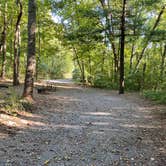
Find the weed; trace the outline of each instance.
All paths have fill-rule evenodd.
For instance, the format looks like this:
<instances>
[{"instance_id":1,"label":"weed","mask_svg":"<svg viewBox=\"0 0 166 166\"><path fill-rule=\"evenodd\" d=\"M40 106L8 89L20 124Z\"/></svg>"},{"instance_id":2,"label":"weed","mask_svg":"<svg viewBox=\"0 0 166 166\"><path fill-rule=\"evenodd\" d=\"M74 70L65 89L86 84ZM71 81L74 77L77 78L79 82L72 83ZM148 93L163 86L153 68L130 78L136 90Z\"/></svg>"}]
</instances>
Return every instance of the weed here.
<instances>
[{"instance_id":1,"label":"weed","mask_svg":"<svg viewBox=\"0 0 166 166\"><path fill-rule=\"evenodd\" d=\"M1 103L1 109L5 111L3 112L5 112L12 115L17 116L18 112L21 111L31 110L32 105L31 104L26 102L23 100L21 100L21 96L20 96L17 91L14 87L10 87L12 88L9 88L8 92L4 95L3 99L3 103ZM2 96L1 97L2 99Z\"/></svg>"},{"instance_id":2,"label":"weed","mask_svg":"<svg viewBox=\"0 0 166 166\"><path fill-rule=\"evenodd\" d=\"M143 94L145 97L154 101L155 101L160 104L166 104L166 91L162 90L164 91L144 91Z\"/></svg>"}]
</instances>

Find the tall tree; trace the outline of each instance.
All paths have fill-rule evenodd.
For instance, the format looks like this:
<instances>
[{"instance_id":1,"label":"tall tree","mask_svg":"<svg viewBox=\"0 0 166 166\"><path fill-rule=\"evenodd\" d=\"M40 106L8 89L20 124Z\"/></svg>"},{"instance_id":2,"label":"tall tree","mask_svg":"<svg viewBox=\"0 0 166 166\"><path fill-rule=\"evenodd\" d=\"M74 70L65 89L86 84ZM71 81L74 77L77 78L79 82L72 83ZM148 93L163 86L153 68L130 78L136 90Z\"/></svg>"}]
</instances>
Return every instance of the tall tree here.
<instances>
[{"instance_id":1,"label":"tall tree","mask_svg":"<svg viewBox=\"0 0 166 166\"><path fill-rule=\"evenodd\" d=\"M165 42L163 51L161 51L161 59L160 72L160 79L162 83L163 79L163 78L165 66L166 52L166 44Z\"/></svg>"},{"instance_id":2,"label":"tall tree","mask_svg":"<svg viewBox=\"0 0 166 166\"><path fill-rule=\"evenodd\" d=\"M13 84L14 86L19 85L19 71L20 55L20 41L21 43L20 38L20 24L23 10L22 6L22 2L21 0L17 0L16 4L18 5L20 9L19 12L17 19L17 21L15 27L14 45L14 64L13 79Z\"/></svg>"},{"instance_id":3,"label":"tall tree","mask_svg":"<svg viewBox=\"0 0 166 166\"><path fill-rule=\"evenodd\" d=\"M7 2L5 2L5 9L3 15L3 29L1 38L0 51L0 55L2 52L2 65L1 74L1 78L4 79L6 74L6 44L7 30Z\"/></svg>"},{"instance_id":4,"label":"tall tree","mask_svg":"<svg viewBox=\"0 0 166 166\"><path fill-rule=\"evenodd\" d=\"M28 46L27 63L25 79L23 95L23 97L27 99L28 100L33 100L33 94L34 80L36 65L35 49L36 35L36 0L29 0L28 7Z\"/></svg>"},{"instance_id":5,"label":"tall tree","mask_svg":"<svg viewBox=\"0 0 166 166\"><path fill-rule=\"evenodd\" d=\"M123 7L121 19L121 31L120 46L121 44L120 53L120 79L119 90L119 94L123 94L124 92L124 54L125 38L125 14L126 0L123 0Z\"/></svg>"}]
</instances>

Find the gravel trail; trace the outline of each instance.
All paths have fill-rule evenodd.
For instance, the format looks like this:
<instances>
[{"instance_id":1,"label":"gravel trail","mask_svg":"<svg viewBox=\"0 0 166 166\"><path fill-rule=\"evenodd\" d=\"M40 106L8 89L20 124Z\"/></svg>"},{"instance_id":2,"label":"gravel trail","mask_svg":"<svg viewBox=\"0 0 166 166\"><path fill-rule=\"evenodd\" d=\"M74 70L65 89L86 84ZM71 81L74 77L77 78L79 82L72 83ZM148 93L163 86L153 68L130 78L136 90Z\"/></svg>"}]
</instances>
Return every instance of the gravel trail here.
<instances>
[{"instance_id":1,"label":"gravel trail","mask_svg":"<svg viewBox=\"0 0 166 166\"><path fill-rule=\"evenodd\" d=\"M42 166L46 165L51 166L136 166L166 166L166 123L165 106L157 106L141 99L136 95L129 94L119 95L115 92L97 89L80 87L73 85L64 85L58 87L56 92L52 92L45 95L36 95L36 104L35 108L32 112L28 112L17 117L11 117L7 115L1 114L0 128L4 127L2 122L3 118L10 119L7 121L15 123L15 127L10 127L6 133L0 130L0 166L4 166L8 165L15 166Z\"/></svg>"}]
</instances>

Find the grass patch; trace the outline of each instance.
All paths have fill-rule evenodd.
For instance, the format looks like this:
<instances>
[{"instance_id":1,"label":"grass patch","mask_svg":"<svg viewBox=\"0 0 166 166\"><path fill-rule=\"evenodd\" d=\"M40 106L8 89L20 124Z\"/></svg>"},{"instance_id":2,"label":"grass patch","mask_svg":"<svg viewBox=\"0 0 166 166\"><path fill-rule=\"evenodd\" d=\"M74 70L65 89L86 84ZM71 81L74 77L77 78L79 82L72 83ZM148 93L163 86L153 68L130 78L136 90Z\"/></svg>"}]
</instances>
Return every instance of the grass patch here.
<instances>
[{"instance_id":1,"label":"grass patch","mask_svg":"<svg viewBox=\"0 0 166 166\"><path fill-rule=\"evenodd\" d=\"M13 87L12 87L7 90L7 91L2 93L1 95L0 93L0 100L1 98L0 106L1 110L6 113L14 116L18 116L17 115L20 111L24 111L31 110L32 108L32 104L27 102L27 101L22 100L20 95L18 94L17 90Z\"/></svg>"},{"instance_id":2,"label":"grass patch","mask_svg":"<svg viewBox=\"0 0 166 166\"><path fill-rule=\"evenodd\" d=\"M143 94L146 98L151 100L155 101L160 104L166 104L166 91L153 91L147 90L149 91L144 91Z\"/></svg>"}]
</instances>

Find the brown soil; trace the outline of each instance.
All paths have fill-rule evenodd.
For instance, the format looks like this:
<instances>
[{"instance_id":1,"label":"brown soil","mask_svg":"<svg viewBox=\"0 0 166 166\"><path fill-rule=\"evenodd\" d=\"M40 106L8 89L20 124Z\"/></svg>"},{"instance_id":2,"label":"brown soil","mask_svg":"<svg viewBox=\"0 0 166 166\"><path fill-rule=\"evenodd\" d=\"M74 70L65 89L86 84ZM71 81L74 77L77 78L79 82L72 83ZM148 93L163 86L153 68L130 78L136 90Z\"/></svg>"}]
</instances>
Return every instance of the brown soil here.
<instances>
[{"instance_id":1,"label":"brown soil","mask_svg":"<svg viewBox=\"0 0 166 166\"><path fill-rule=\"evenodd\" d=\"M31 111L24 111L18 112L17 116L12 116L4 111L0 111L0 166L10 165L13 166L41 166L43 165L56 166L132 166L136 165L141 166L166 166L166 117L165 113L166 109L164 106L157 106L140 98L137 94L131 94L119 95L115 92L106 90L79 87L74 85L66 84L58 87L56 92L50 92L47 94L38 94L35 92L36 103ZM1 90L1 93L6 93L6 90Z\"/></svg>"}]
</instances>

